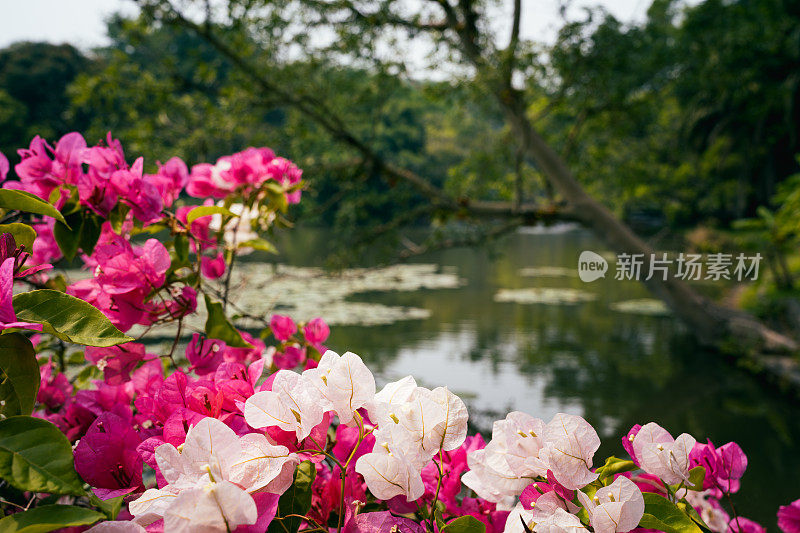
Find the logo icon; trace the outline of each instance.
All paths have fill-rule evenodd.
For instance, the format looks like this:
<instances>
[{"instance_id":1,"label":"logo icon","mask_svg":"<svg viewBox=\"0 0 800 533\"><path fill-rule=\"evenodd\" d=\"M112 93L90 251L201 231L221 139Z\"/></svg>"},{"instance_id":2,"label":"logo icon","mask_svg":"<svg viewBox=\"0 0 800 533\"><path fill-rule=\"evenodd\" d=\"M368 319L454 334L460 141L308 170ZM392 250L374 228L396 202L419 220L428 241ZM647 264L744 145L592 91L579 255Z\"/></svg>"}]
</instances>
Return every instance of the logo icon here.
<instances>
[{"instance_id":1,"label":"logo icon","mask_svg":"<svg viewBox=\"0 0 800 533\"><path fill-rule=\"evenodd\" d=\"M581 252L578 261L578 273L582 282L591 282L604 277L608 269L608 263L605 258L594 252L589 250Z\"/></svg>"}]
</instances>

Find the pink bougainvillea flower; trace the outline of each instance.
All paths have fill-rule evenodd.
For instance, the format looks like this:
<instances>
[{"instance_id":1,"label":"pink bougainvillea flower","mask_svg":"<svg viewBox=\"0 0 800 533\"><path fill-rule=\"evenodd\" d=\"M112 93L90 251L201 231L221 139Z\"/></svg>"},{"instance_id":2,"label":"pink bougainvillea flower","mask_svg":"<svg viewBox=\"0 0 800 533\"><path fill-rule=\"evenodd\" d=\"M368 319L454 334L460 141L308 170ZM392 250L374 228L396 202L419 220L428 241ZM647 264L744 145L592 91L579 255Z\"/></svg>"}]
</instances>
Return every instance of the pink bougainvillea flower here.
<instances>
[{"instance_id":1,"label":"pink bougainvillea flower","mask_svg":"<svg viewBox=\"0 0 800 533\"><path fill-rule=\"evenodd\" d=\"M635 424L622 439L622 445L625 450L629 455L634 463L638 465L638 461L636 457L635 451L633 448L633 442L635 438L642 426L639 424Z\"/></svg>"},{"instance_id":2,"label":"pink bougainvillea flower","mask_svg":"<svg viewBox=\"0 0 800 533\"><path fill-rule=\"evenodd\" d=\"M86 482L96 488L95 492L105 499L129 493L142 488L142 460L136 450L142 440L131 426L131 421L111 412L105 412L94 421L87 432L80 440L74 451L75 465L76 470Z\"/></svg>"},{"instance_id":3,"label":"pink bougainvillea flower","mask_svg":"<svg viewBox=\"0 0 800 533\"><path fill-rule=\"evenodd\" d=\"M272 315L270 322L270 327L276 339L280 341L287 341L293 334L297 332L297 327L294 321L289 316L279 315Z\"/></svg>"},{"instance_id":4,"label":"pink bougainvillea flower","mask_svg":"<svg viewBox=\"0 0 800 533\"><path fill-rule=\"evenodd\" d=\"M305 325L303 329L306 341L313 345L319 345L326 341L330 334L330 330L328 326L322 318L317 317L311 320Z\"/></svg>"},{"instance_id":5,"label":"pink bougainvillea flower","mask_svg":"<svg viewBox=\"0 0 800 533\"><path fill-rule=\"evenodd\" d=\"M739 445L734 442L730 442L719 447L716 451L720 457L721 469L717 476L719 487L723 492L735 492L739 491L740 481L747 467L747 457Z\"/></svg>"},{"instance_id":6,"label":"pink bougainvillea flower","mask_svg":"<svg viewBox=\"0 0 800 533\"><path fill-rule=\"evenodd\" d=\"M284 347L283 352L276 352L273 356L273 362L278 369L283 369L290 370L295 368L306 360L306 349L295 344Z\"/></svg>"},{"instance_id":7,"label":"pink bougainvillea flower","mask_svg":"<svg viewBox=\"0 0 800 533\"><path fill-rule=\"evenodd\" d=\"M187 346L185 353L186 357L190 364L190 370L192 370L199 376L206 375L215 371L216 369L223 360L223 350L225 343L219 340L206 338L197 333L194 333L191 340Z\"/></svg>"},{"instance_id":8,"label":"pink bougainvillea flower","mask_svg":"<svg viewBox=\"0 0 800 533\"><path fill-rule=\"evenodd\" d=\"M765 533L766 529L758 523L752 520L742 517L736 517L730 520L728 527L728 533Z\"/></svg>"},{"instance_id":9,"label":"pink bougainvillea flower","mask_svg":"<svg viewBox=\"0 0 800 533\"><path fill-rule=\"evenodd\" d=\"M132 342L105 348L87 347L85 351L85 356L87 360L93 363L104 372L105 383L112 385L119 385L130 380L130 374L138 364L146 358L145 347L143 344Z\"/></svg>"},{"instance_id":10,"label":"pink bougainvillea flower","mask_svg":"<svg viewBox=\"0 0 800 533\"><path fill-rule=\"evenodd\" d=\"M29 329L38 331L42 331L42 324L18 321L12 304L14 275L14 267L15 259L11 257L4 260L0 266L0 330L14 328Z\"/></svg>"},{"instance_id":11,"label":"pink bougainvillea flower","mask_svg":"<svg viewBox=\"0 0 800 533\"><path fill-rule=\"evenodd\" d=\"M0 151L0 182L5 181L10 168L9 162L6 156Z\"/></svg>"},{"instance_id":12,"label":"pink bougainvillea flower","mask_svg":"<svg viewBox=\"0 0 800 533\"><path fill-rule=\"evenodd\" d=\"M201 267L201 272L203 276L209 279L218 279L226 272L226 262L223 253L218 253L213 257L209 257L204 255L200 257Z\"/></svg>"},{"instance_id":13,"label":"pink bougainvillea flower","mask_svg":"<svg viewBox=\"0 0 800 533\"><path fill-rule=\"evenodd\" d=\"M170 207L179 195L188 182L189 178L188 168L184 161L177 157L173 157L163 164L160 164L157 174L144 176L145 180L151 183L155 186L159 193L164 207Z\"/></svg>"},{"instance_id":14,"label":"pink bougainvillea flower","mask_svg":"<svg viewBox=\"0 0 800 533\"><path fill-rule=\"evenodd\" d=\"M40 386L37 395L37 402L47 406L49 409L54 410L66 404L73 392L73 387L64 373L55 372L55 364L51 361L40 366Z\"/></svg>"},{"instance_id":15,"label":"pink bougainvillea flower","mask_svg":"<svg viewBox=\"0 0 800 533\"><path fill-rule=\"evenodd\" d=\"M778 518L778 527L785 533L800 533L800 499L799 499L786 506L781 506L777 514Z\"/></svg>"}]
</instances>

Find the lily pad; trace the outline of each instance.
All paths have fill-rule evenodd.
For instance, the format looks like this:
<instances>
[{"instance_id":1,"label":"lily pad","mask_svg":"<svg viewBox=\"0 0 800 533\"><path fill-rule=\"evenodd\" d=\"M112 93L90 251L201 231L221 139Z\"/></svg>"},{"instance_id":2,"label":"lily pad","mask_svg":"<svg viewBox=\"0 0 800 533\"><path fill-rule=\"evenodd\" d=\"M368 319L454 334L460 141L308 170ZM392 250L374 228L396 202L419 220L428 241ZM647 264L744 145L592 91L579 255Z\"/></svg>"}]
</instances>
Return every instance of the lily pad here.
<instances>
[{"instance_id":1,"label":"lily pad","mask_svg":"<svg viewBox=\"0 0 800 533\"><path fill-rule=\"evenodd\" d=\"M523 288L521 289L502 289L495 294L494 299L497 302L511 302L525 304L566 305L573 305L593 301L597 299L597 295L592 293L575 289L565 288Z\"/></svg>"},{"instance_id":2,"label":"lily pad","mask_svg":"<svg viewBox=\"0 0 800 533\"><path fill-rule=\"evenodd\" d=\"M666 316L671 314L669 308L661 300L646 298L637 299L615 302L609 305L610 309L622 313L636 314L641 315Z\"/></svg>"}]
</instances>

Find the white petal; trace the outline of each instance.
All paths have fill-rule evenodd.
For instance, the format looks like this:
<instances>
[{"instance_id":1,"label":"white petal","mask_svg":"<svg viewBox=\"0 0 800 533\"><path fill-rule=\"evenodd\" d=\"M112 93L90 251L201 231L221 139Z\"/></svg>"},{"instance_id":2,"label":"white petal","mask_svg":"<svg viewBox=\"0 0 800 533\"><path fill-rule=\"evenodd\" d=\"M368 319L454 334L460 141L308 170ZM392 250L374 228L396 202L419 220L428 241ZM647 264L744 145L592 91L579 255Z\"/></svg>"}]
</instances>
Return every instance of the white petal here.
<instances>
[{"instance_id":1,"label":"white petal","mask_svg":"<svg viewBox=\"0 0 800 533\"><path fill-rule=\"evenodd\" d=\"M143 525L147 525L162 518L167 509L177 498L178 492L168 486L163 489L148 489L137 499L129 503L129 512L136 517L137 522Z\"/></svg>"},{"instance_id":2,"label":"white petal","mask_svg":"<svg viewBox=\"0 0 800 533\"><path fill-rule=\"evenodd\" d=\"M207 533L232 531L241 524L254 524L257 519L257 510L255 502L250 495L232 483L224 481L220 483L211 483L201 488L185 490L176 499L164 515L164 530L173 533Z\"/></svg>"},{"instance_id":3,"label":"white petal","mask_svg":"<svg viewBox=\"0 0 800 533\"><path fill-rule=\"evenodd\" d=\"M327 381L325 389L325 396L331 403L339 418L341 423L348 424L352 421L354 411L362 407L375 396L376 387L374 377L358 355L347 351L334 365L327 377Z\"/></svg>"},{"instance_id":4,"label":"white petal","mask_svg":"<svg viewBox=\"0 0 800 533\"><path fill-rule=\"evenodd\" d=\"M438 387L432 391L432 398L444 409L444 426L441 439L441 448L446 451L454 450L460 447L466 439L467 430L468 414L465 404L459 397L451 392L445 387Z\"/></svg>"},{"instance_id":5,"label":"white petal","mask_svg":"<svg viewBox=\"0 0 800 533\"><path fill-rule=\"evenodd\" d=\"M106 521L96 525L89 529L84 533L146 533L146 529L137 523L130 521Z\"/></svg>"},{"instance_id":6,"label":"white petal","mask_svg":"<svg viewBox=\"0 0 800 533\"><path fill-rule=\"evenodd\" d=\"M265 487L279 476L287 462L297 464L298 460L296 454L292 453L284 446L271 445L264 435L252 433L242 436L239 440L242 452L239 458L231 464L231 475L230 480L241 486L247 491L251 493Z\"/></svg>"},{"instance_id":7,"label":"white petal","mask_svg":"<svg viewBox=\"0 0 800 533\"><path fill-rule=\"evenodd\" d=\"M157 447L154 452L155 460L160 471L165 480L170 484L174 484L178 482L186 475L181 454L172 444L166 443Z\"/></svg>"},{"instance_id":8,"label":"white petal","mask_svg":"<svg viewBox=\"0 0 800 533\"><path fill-rule=\"evenodd\" d=\"M190 475L194 473L200 475L208 471L216 482L230 478L230 464L237 460L241 452L241 447L236 433L221 421L214 418L206 417L188 431L181 454L185 471Z\"/></svg>"},{"instance_id":9,"label":"white petal","mask_svg":"<svg viewBox=\"0 0 800 533\"><path fill-rule=\"evenodd\" d=\"M423 496L425 490L420 473L404 458L395 454L381 453L368 453L357 460L355 470L363 476L369 489L378 499L387 500L399 495L404 495L410 502Z\"/></svg>"}]
</instances>

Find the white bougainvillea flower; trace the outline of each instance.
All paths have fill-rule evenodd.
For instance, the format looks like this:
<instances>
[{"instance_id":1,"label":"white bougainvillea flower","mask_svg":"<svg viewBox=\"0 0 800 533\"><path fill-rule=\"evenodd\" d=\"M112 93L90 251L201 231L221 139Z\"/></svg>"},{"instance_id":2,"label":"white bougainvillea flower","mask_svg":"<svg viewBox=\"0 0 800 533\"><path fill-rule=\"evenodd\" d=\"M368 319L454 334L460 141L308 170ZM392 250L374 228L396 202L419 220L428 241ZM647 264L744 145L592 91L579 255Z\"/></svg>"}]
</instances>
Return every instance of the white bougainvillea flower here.
<instances>
[{"instance_id":1,"label":"white bougainvillea flower","mask_svg":"<svg viewBox=\"0 0 800 533\"><path fill-rule=\"evenodd\" d=\"M676 484L689 479L689 455L696 442L691 435L684 433L675 439L663 428L652 421L641 428L634 439L633 444L634 451L642 469L646 472L660 478L668 484Z\"/></svg>"},{"instance_id":2,"label":"white bougainvillea flower","mask_svg":"<svg viewBox=\"0 0 800 533\"><path fill-rule=\"evenodd\" d=\"M534 533L587 533L588 529L581 523L577 516L562 509L557 509L554 513L538 521L532 529Z\"/></svg>"},{"instance_id":3,"label":"white bougainvillea flower","mask_svg":"<svg viewBox=\"0 0 800 533\"><path fill-rule=\"evenodd\" d=\"M462 476L462 483L474 491L481 498L491 502L497 503L519 495L533 480L535 476L520 476L511 471L504 454L487 447L483 449L474 451L468 454L467 461L470 470Z\"/></svg>"},{"instance_id":4,"label":"white bougainvillea flower","mask_svg":"<svg viewBox=\"0 0 800 533\"><path fill-rule=\"evenodd\" d=\"M432 400L441 406L442 412L442 419L437 430L441 435L438 447L445 451L451 451L460 447L464 442L466 438L468 426L468 414L466 406L463 401L446 387L438 387L431 391L430 396Z\"/></svg>"},{"instance_id":5,"label":"white bougainvillea flower","mask_svg":"<svg viewBox=\"0 0 800 533\"><path fill-rule=\"evenodd\" d=\"M251 496L235 484L226 481L222 481L182 491L164 514L164 530L173 533L210 533L234 531L241 524L254 524L258 516L256 505Z\"/></svg>"},{"instance_id":6,"label":"white bougainvillea flower","mask_svg":"<svg viewBox=\"0 0 800 533\"><path fill-rule=\"evenodd\" d=\"M519 502L510 513L507 518L504 533L526 533L526 527L528 531L533 531L536 523L534 519L534 514L532 510L526 510Z\"/></svg>"},{"instance_id":7,"label":"white bougainvillea flower","mask_svg":"<svg viewBox=\"0 0 800 533\"><path fill-rule=\"evenodd\" d=\"M380 425L390 420L390 415L392 410L410 401L418 387L414 378L410 375L397 381L389 383L368 402L364 405L373 423Z\"/></svg>"},{"instance_id":8,"label":"white bougainvillea flower","mask_svg":"<svg viewBox=\"0 0 800 533\"><path fill-rule=\"evenodd\" d=\"M233 430L217 419L205 418L189 430L180 451L170 444L161 444L155 451L156 463L168 485L160 489L148 489L137 499L129 504L129 510L140 524L147 525L167 515L185 491L195 491L200 487L207 487L209 483L234 483L247 495L246 499L252 500L248 493L260 490L277 494L284 492L291 483L292 474L299 458L284 446L272 445L263 434L248 434L240 438Z\"/></svg>"},{"instance_id":9,"label":"white bougainvillea flower","mask_svg":"<svg viewBox=\"0 0 800 533\"><path fill-rule=\"evenodd\" d=\"M270 426L276 426L283 430L296 433L298 441L305 439L311 432L314 427L322 421L324 413L324 401L313 384L304 376L288 370L278 370L272 385L272 390L259 392L247 399L244 408L245 419L252 428L262 428Z\"/></svg>"},{"instance_id":10,"label":"white bougainvillea flower","mask_svg":"<svg viewBox=\"0 0 800 533\"><path fill-rule=\"evenodd\" d=\"M539 459L539 454L545 444L543 437L545 425L542 420L521 412L510 412L505 419L494 422L491 440L484 449L471 452L467 459L470 470L462 478L463 483L473 490L482 498L496 503L518 495L538 476L546 476L548 466Z\"/></svg>"},{"instance_id":11,"label":"white bougainvillea flower","mask_svg":"<svg viewBox=\"0 0 800 533\"><path fill-rule=\"evenodd\" d=\"M374 377L358 355L348 352L341 356L329 349L322 357L317 368L306 370L303 374L317 389L325 401L327 409L335 411L341 423L350 425L354 418L354 412L362 407L374 398L376 389Z\"/></svg>"},{"instance_id":12,"label":"white bougainvillea flower","mask_svg":"<svg viewBox=\"0 0 800 533\"><path fill-rule=\"evenodd\" d=\"M580 416L559 413L545 426L543 438L545 445L539 453L539 457L553 473L557 481L566 488L571 490L582 488L599 477L590 470L592 466L592 459L600 444L600 440L594 428Z\"/></svg>"},{"instance_id":13,"label":"white bougainvillea flower","mask_svg":"<svg viewBox=\"0 0 800 533\"><path fill-rule=\"evenodd\" d=\"M231 465L231 475L230 479L250 493L264 489L264 491L276 494L281 494L286 491L292 482L295 468L299 462L299 457L284 446L271 444L263 434L246 434L239 439L241 451L238 457Z\"/></svg>"},{"instance_id":14,"label":"white bougainvillea flower","mask_svg":"<svg viewBox=\"0 0 800 533\"><path fill-rule=\"evenodd\" d=\"M589 517L590 523L596 533L619 533L629 531L637 527L643 515L645 506L643 496L639 488L630 479L620 476L610 486L599 488L593 499L580 491L577 492L578 499L586 510Z\"/></svg>"},{"instance_id":15,"label":"white bougainvillea flower","mask_svg":"<svg viewBox=\"0 0 800 533\"><path fill-rule=\"evenodd\" d=\"M421 476L420 469L400 453L394 453L376 445L376 451L364 455L357 460L355 470L364 477L367 486L374 496L382 500L387 500L400 495L405 496L410 502L418 499L426 492Z\"/></svg>"}]
</instances>

